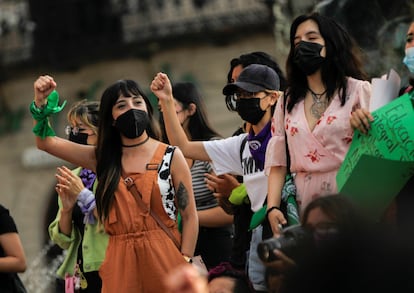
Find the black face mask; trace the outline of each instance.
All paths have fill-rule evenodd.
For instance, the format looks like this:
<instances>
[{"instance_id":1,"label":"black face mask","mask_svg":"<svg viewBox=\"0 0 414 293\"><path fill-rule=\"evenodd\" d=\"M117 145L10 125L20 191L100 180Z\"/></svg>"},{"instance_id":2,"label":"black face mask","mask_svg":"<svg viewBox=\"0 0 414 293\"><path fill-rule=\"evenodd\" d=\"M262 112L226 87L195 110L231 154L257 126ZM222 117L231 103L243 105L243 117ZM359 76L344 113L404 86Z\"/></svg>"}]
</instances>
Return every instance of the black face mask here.
<instances>
[{"instance_id":1,"label":"black face mask","mask_svg":"<svg viewBox=\"0 0 414 293\"><path fill-rule=\"evenodd\" d=\"M260 106L260 98L243 98L245 99L241 99L237 100L236 105L236 109L239 115L243 120L255 125L261 120L266 112L266 111L261 109Z\"/></svg>"},{"instance_id":2,"label":"black face mask","mask_svg":"<svg viewBox=\"0 0 414 293\"><path fill-rule=\"evenodd\" d=\"M89 135L86 133L82 133L80 132L75 135L71 132L69 134L69 140L76 143L80 144L87 145L87 140Z\"/></svg>"},{"instance_id":3,"label":"black face mask","mask_svg":"<svg viewBox=\"0 0 414 293\"><path fill-rule=\"evenodd\" d=\"M147 127L149 123L149 119L148 114L144 111L136 109L131 109L126 112L120 115L115 122L115 126L117 130L121 132L125 137L132 139L141 136Z\"/></svg>"},{"instance_id":4,"label":"black face mask","mask_svg":"<svg viewBox=\"0 0 414 293\"><path fill-rule=\"evenodd\" d=\"M323 46L317 43L312 42L300 41L296 47L294 53L294 58L293 60L307 76L312 74L316 72L324 62L325 58L320 55L321 49L322 51Z\"/></svg>"}]
</instances>

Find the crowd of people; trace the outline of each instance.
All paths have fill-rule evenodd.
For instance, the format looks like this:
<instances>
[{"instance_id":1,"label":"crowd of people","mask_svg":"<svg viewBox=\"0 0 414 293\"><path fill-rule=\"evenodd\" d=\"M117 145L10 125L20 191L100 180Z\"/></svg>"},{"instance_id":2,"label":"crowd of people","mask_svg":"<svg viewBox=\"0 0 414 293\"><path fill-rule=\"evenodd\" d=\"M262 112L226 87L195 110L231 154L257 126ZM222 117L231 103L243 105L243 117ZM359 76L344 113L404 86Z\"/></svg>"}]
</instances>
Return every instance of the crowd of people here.
<instances>
[{"instance_id":1,"label":"crowd of people","mask_svg":"<svg viewBox=\"0 0 414 293\"><path fill-rule=\"evenodd\" d=\"M372 221L348 198L338 193L336 176L351 144L355 130L368 135L373 117L370 112L371 84L364 70L360 49L348 32L332 18L315 13L299 15L292 23L290 31L290 49L286 62L286 78L277 62L266 52L247 53L231 60L227 81L222 91L229 110L237 112L244 125L230 137L224 139L210 124L202 96L193 82L172 82L166 73L156 73L149 87L158 99L159 113L158 122L151 101L136 81L126 79L116 81L105 89L99 102L82 101L72 106L68 114L67 138L57 137L49 120L50 115L61 112L56 80L52 76L42 75L34 81L34 100L29 107L35 123L33 130L38 148L79 167L73 170L61 165L56 173L59 210L49 229L50 238L68 253L57 273L61 285L56 287L56 292L277 292L384 292L392 289L395 283L409 290L414 256L409 248L412 238L406 236L414 223L413 175L394 200L395 219L387 223ZM16 273L25 270L25 256L15 225L7 210L0 205L0 281L11 288ZM414 74L414 21L408 28L403 64ZM281 204L294 187L300 224L292 226L288 221L288 211ZM195 255L201 255L208 269L208 275L201 274L191 263ZM414 93L413 78L399 93Z\"/></svg>"}]
</instances>

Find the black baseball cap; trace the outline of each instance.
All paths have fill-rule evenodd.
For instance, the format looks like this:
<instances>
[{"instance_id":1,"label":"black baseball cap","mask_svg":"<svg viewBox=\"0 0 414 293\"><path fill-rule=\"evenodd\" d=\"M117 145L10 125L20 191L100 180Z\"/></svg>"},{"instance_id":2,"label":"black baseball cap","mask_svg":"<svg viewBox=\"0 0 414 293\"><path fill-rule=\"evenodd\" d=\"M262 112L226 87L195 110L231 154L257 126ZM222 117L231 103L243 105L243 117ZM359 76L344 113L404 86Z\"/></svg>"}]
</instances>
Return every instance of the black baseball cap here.
<instances>
[{"instance_id":1,"label":"black baseball cap","mask_svg":"<svg viewBox=\"0 0 414 293\"><path fill-rule=\"evenodd\" d=\"M243 69L236 82L227 84L223 89L223 94L227 96L235 93L239 88L252 93L258 92L266 90L279 90L280 86L280 82L279 77L275 71L270 67L265 65L257 64L252 64Z\"/></svg>"}]
</instances>

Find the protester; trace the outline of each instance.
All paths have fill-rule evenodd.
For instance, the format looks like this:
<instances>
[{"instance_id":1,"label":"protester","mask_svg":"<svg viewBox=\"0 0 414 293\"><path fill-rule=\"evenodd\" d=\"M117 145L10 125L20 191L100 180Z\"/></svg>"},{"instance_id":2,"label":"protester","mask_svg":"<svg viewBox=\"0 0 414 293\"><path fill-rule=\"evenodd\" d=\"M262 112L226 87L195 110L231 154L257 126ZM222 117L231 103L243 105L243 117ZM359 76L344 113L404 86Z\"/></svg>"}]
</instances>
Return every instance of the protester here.
<instances>
[{"instance_id":1,"label":"protester","mask_svg":"<svg viewBox=\"0 0 414 293\"><path fill-rule=\"evenodd\" d=\"M300 281L307 284L296 284L306 270L311 270L307 273L315 277L315 271L326 272L322 278L326 284L327 287L338 286L338 284L332 284L332 277L336 280L342 277L346 280L347 271L339 274L338 270L343 266L343 269L349 268L343 258L350 258L355 256L342 250L351 252L351 248L346 246L351 243L351 239L362 240L363 233L368 231L368 222L363 215L359 208L352 203L349 199L341 195L335 194L317 198L309 203L304 210L302 220L303 233L308 233L311 240L305 240L305 237L297 238L291 240L292 246L289 251L284 253L287 249L284 244L280 249L275 249L272 254L276 255L276 260L266 263L267 270L271 272L269 278L277 278L277 282L273 283L273 292L295 292L294 288L309 289L313 288L307 277ZM309 263L317 263L330 266L322 268L315 267L310 269ZM339 264L334 264L333 258ZM280 237L286 237L282 233ZM332 273L327 274L328 270ZM279 240L283 238L275 238Z\"/></svg>"},{"instance_id":2,"label":"protester","mask_svg":"<svg viewBox=\"0 0 414 293\"><path fill-rule=\"evenodd\" d=\"M305 241L306 237L297 238L290 240L289 255L282 252L287 245L273 251L277 257L275 261L267 263L268 267L279 277L274 292L284 293L293 292L375 292L391 292L397 282L400 289L408 289L411 283L410 278L412 274L409 269L413 263L413 252L401 240L399 236L372 221L364 215L362 209L345 196L337 194L317 198L309 203L305 209L303 215L302 229L309 237L311 241Z\"/></svg>"},{"instance_id":3,"label":"protester","mask_svg":"<svg viewBox=\"0 0 414 293\"><path fill-rule=\"evenodd\" d=\"M397 225L398 229L408 237L411 237L411 241L414 241L411 231L414 224L414 200L412 195L414 194L414 176L411 177L401 190L385 212L384 221L393 223ZM405 64L411 75L409 78L409 84L402 87L399 93L400 96L407 93L413 95L414 93L414 22L411 22L407 31L405 46L405 55L402 62ZM373 120L373 117L367 109L358 109L352 113L350 121L351 126L355 129L364 134L368 133L370 128L370 124Z\"/></svg>"},{"instance_id":4,"label":"protester","mask_svg":"<svg viewBox=\"0 0 414 293\"><path fill-rule=\"evenodd\" d=\"M276 72L279 77L280 83L280 90L282 91L286 90L287 82L283 73L280 67L273 57L268 54L268 53L260 51L253 51L255 52L246 53L241 55L237 58L233 58L230 62L230 67L229 71L227 75L227 83L232 83L236 81L243 69L252 64L260 64L268 66L272 68ZM227 108L231 111L236 111L234 96L232 95L226 95L225 99ZM249 123L243 120L243 125L236 130L232 135L239 135L237 134L248 132L249 128Z\"/></svg>"},{"instance_id":5,"label":"protester","mask_svg":"<svg viewBox=\"0 0 414 293\"><path fill-rule=\"evenodd\" d=\"M80 167L72 171L66 167L58 167L56 190L59 196L58 201L59 209L55 219L49 226L49 234L51 239L63 249L67 250L64 261L56 273L62 281L61 286L57 288L58 292L64 292L65 285L64 280L66 276L82 279L80 292L101 292L102 282L98 272L104 259L109 236L104 231L103 227L96 219L93 214L96 206L94 192L97 184L96 175L93 171ZM97 145L97 135L99 102L83 100L74 104L68 112L67 117L69 124L66 128L66 133L70 141L85 145Z\"/></svg>"},{"instance_id":6,"label":"protester","mask_svg":"<svg viewBox=\"0 0 414 293\"><path fill-rule=\"evenodd\" d=\"M245 192L242 176L234 176L230 174L223 174L219 176L212 174L206 174L207 178L206 182L211 190L214 190L215 194L223 208L234 216L234 242L230 261L233 267L240 269L244 269L246 265L246 257L250 247L251 233L249 226L253 213L250 204L248 200L233 205L229 200L232 193L238 193ZM255 51L243 54L236 58L233 58L230 62L230 68L227 77L227 83L231 83L235 82L243 69L252 64L260 64L269 66L279 75L280 89L282 92L286 87L286 80L277 62L268 53L260 51ZM225 99L227 108L231 111L237 112L236 107L236 103L234 95L226 95ZM250 127L248 122L243 121L243 125L236 130L232 135L235 136L244 133L248 133Z\"/></svg>"},{"instance_id":7,"label":"protester","mask_svg":"<svg viewBox=\"0 0 414 293\"><path fill-rule=\"evenodd\" d=\"M414 20L410 25L407 32L405 48L405 56L403 60L404 65L405 64L411 75L409 79L409 85L406 86L402 88L401 94L403 93L412 92L414 89L414 48Z\"/></svg>"},{"instance_id":8,"label":"protester","mask_svg":"<svg viewBox=\"0 0 414 293\"><path fill-rule=\"evenodd\" d=\"M16 225L8 210L4 206L0 204L0 276L1 292L16 292L16 281L24 288L23 284L20 280L17 274L26 271L26 257Z\"/></svg>"},{"instance_id":9,"label":"protester","mask_svg":"<svg viewBox=\"0 0 414 293\"><path fill-rule=\"evenodd\" d=\"M191 175L184 157L179 149L159 142L157 128L154 119L151 103L135 81L129 80L119 80L104 90L100 102L97 146L81 145L56 136L48 121L48 116L61 110L62 106L58 106L57 84L51 76L45 75L39 77L34 83L35 98L30 108L36 123L34 129L38 148L62 159L96 172L98 183L96 191L96 204L98 216L110 237L105 258L99 272L102 279L102 292L165 292L162 280L170 270L189 260L193 255L198 232L198 221L191 182ZM178 211L182 218L182 234L179 233L176 220Z\"/></svg>"},{"instance_id":10,"label":"protester","mask_svg":"<svg viewBox=\"0 0 414 293\"><path fill-rule=\"evenodd\" d=\"M263 172L264 158L267 142L270 137L270 120L277 100L280 94L279 89L279 78L275 71L269 67L264 65L252 64L244 69L236 82L226 85L223 90L224 95L237 94L237 110L242 119L248 122L252 125L250 132L224 139L205 141L189 141L177 117L172 93L171 84L166 74L158 73L152 82L151 89L158 98L161 106L168 137L171 143L178 146L186 157L199 160L211 161L217 175L228 173L242 176L253 212L259 212L265 204L266 194L267 178ZM256 291L266 291L264 277L264 267L257 255L256 246L262 239L262 226L259 222L252 230L248 263L248 275Z\"/></svg>"},{"instance_id":11,"label":"protester","mask_svg":"<svg viewBox=\"0 0 414 293\"><path fill-rule=\"evenodd\" d=\"M413 196L414 192L414 174L408 181L399 193L396 198L397 210L397 222L399 229L401 229L402 233L407 233L407 237L411 237L410 240L414 242L414 238L411 233L414 222L414 200ZM408 93L414 96L414 20L408 28L405 47L405 56L403 62L407 67L410 73L409 84L401 89L401 94Z\"/></svg>"},{"instance_id":12,"label":"protester","mask_svg":"<svg viewBox=\"0 0 414 293\"><path fill-rule=\"evenodd\" d=\"M208 269L218 265L220 262L229 260L230 255L233 242L233 216L226 213L215 198L212 191L207 188L205 181L205 173L214 174L210 163L205 161L187 159L191 171L193 188L199 221L199 233L195 251L195 255L201 255ZM213 129L208 120L207 113L201 95L193 83L189 82L177 82L172 87L177 116L189 140L197 141L217 139L221 136ZM165 132L162 111L160 112L161 128L164 142L168 143L168 138Z\"/></svg>"},{"instance_id":13,"label":"protester","mask_svg":"<svg viewBox=\"0 0 414 293\"><path fill-rule=\"evenodd\" d=\"M273 118L272 130L273 136L269 142L266 154L265 169L269 177L268 196L268 219L272 226L273 233L278 234L280 230L279 224L285 224L286 220L279 208L282 190L285 180L288 152L290 156L290 172L295 174L295 181L297 192L297 202L301 212L311 200L317 197L337 192L336 175L352 141L353 131L349 124L349 118L354 109L368 107L371 90L371 84L365 78L355 44L349 34L333 19L314 13L308 15L300 15L293 21L290 31L290 50L287 60L287 77L289 86L286 92L286 107L283 99L279 99Z\"/></svg>"}]
</instances>

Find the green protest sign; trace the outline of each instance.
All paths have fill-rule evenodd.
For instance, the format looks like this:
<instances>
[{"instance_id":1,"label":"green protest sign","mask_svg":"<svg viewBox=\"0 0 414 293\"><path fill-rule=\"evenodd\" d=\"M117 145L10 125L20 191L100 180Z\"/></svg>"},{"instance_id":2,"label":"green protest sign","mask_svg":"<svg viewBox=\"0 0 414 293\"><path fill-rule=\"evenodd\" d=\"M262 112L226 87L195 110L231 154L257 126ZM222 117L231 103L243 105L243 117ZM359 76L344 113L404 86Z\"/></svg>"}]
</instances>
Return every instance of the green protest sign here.
<instances>
[{"instance_id":1,"label":"green protest sign","mask_svg":"<svg viewBox=\"0 0 414 293\"><path fill-rule=\"evenodd\" d=\"M395 196L414 173L414 113L412 96L408 94L402 96L373 112L374 120L368 135L363 135L356 130L349 150L337 174L338 191L355 199L365 207L370 209L370 213L375 217L379 216L386 206Z\"/></svg>"}]
</instances>

